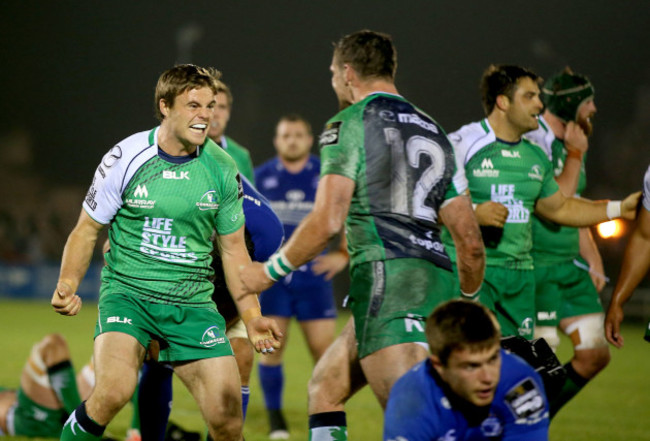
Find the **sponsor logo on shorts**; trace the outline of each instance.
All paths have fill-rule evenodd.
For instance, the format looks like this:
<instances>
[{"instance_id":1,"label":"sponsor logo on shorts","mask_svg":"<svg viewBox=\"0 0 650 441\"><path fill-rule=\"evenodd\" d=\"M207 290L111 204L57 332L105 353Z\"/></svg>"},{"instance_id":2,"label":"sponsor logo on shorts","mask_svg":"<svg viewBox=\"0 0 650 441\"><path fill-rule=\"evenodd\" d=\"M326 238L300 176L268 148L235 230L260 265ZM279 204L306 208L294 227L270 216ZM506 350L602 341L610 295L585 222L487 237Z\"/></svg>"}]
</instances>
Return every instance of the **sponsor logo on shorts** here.
<instances>
[{"instance_id":1,"label":"sponsor logo on shorts","mask_svg":"<svg viewBox=\"0 0 650 441\"><path fill-rule=\"evenodd\" d=\"M219 205L217 202L216 192L215 190L211 190L204 193L201 198L199 202L196 203L196 205L201 211L212 210L218 209Z\"/></svg>"},{"instance_id":2,"label":"sponsor logo on shorts","mask_svg":"<svg viewBox=\"0 0 650 441\"><path fill-rule=\"evenodd\" d=\"M532 335L533 331L533 319L530 317L526 317L522 322L518 330L520 336L524 337Z\"/></svg>"},{"instance_id":3,"label":"sponsor logo on shorts","mask_svg":"<svg viewBox=\"0 0 650 441\"><path fill-rule=\"evenodd\" d=\"M551 312L543 311L539 311L537 314L537 319L540 320L556 320L557 318L557 312L555 311L549 311Z\"/></svg>"},{"instance_id":4,"label":"sponsor logo on shorts","mask_svg":"<svg viewBox=\"0 0 650 441\"><path fill-rule=\"evenodd\" d=\"M524 424L529 422L525 420L539 420L542 416L540 415L544 408L544 399L542 394L535 383L531 378L527 378L508 391L504 400L516 418L518 424Z\"/></svg>"},{"instance_id":5,"label":"sponsor logo on shorts","mask_svg":"<svg viewBox=\"0 0 650 441\"><path fill-rule=\"evenodd\" d=\"M44 411L32 406L31 408L33 411L33 418L37 421L46 421L48 416L48 414Z\"/></svg>"},{"instance_id":6,"label":"sponsor logo on shorts","mask_svg":"<svg viewBox=\"0 0 650 441\"><path fill-rule=\"evenodd\" d=\"M412 314L410 312L404 320L405 322L405 328L406 332L410 333L414 332L422 333L424 332L424 328L423 324L425 320L423 316L416 314Z\"/></svg>"},{"instance_id":7,"label":"sponsor logo on shorts","mask_svg":"<svg viewBox=\"0 0 650 441\"><path fill-rule=\"evenodd\" d=\"M108 323L118 323L132 325L132 319L125 317L115 316L111 316L113 317L108 317L106 321Z\"/></svg>"},{"instance_id":8,"label":"sponsor logo on shorts","mask_svg":"<svg viewBox=\"0 0 650 441\"><path fill-rule=\"evenodd\" d=\"M225 338L217 326L210 326L203 334L202 339L200 343L203 346L207 348L216 346L217 344L221 344L225 343Z\"/></svg>"}]
</instances>

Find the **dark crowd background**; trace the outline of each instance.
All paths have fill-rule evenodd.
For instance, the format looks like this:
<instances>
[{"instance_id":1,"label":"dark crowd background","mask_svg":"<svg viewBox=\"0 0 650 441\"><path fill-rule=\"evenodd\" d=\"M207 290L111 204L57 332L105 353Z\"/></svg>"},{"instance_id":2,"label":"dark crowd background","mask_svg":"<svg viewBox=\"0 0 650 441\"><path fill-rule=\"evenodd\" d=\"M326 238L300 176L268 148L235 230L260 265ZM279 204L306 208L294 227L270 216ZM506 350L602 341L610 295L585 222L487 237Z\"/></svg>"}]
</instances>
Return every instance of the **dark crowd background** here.
<instances>
[{"instance_id":1,"label":"dark crowd background","mask_svg":"<svg viewBox=\"0 0 650 441\"><path fill-rule=\"evenodd\" d=\"M103 153L126 136L158 125L153 115L153 89L160 73L175 64L187 62L218 68L234 93L234 105L227 133L250 150L256 166L274 155L272 144L275 123L282 114L297 112L311 121L317 135L326 120L338 110L330 84L331 44L343 35L364 28L391 33L399 53L397 85L400 92L439 121L448 132L483 117L478 92L480 74L491 63L512 63L528 66L545 78L567 65L589 76L596 88L597 117L588 157L588 189L585 196L592 198L619 198L641 187L643 175L650 162L650 62L649 1L610 2L589 0L530 2L510 0L489 3L470 1L293 1L185 2L173 1L53 2L8 0L0 3L0 262L11 265L57 264L66 238L79 213L81 202ZM609 277L616 278L626 238L598 240Z\"/></svg>"}]
</instances>

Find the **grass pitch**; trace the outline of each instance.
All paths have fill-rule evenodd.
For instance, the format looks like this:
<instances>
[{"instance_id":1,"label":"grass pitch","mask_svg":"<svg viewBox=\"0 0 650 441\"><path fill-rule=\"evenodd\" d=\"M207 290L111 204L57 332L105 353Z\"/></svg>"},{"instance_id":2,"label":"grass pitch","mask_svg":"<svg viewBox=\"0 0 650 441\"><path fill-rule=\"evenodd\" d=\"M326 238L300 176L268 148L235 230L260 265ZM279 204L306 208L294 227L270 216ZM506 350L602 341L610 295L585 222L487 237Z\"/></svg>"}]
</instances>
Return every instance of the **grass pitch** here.
<instances>
[{"instance_id":1,"label":"grass pitch","mask_svg":"<svg viewBox=\"0 0 650 441\"><path fill-rule=\"evenodd\" d=\"M609 366L571 402L560 412L551 425L551 441L590 441L594 440L623 441L650 440L650 344L642 340L643 324L625 325L626 347L622 350L612 349L612 360ZM69 318L56 315L47 302L31 302L0 299L0 330L3 337L0 347L0 386L16 387L19 383L19 375L33 343L41 339L46 333L57 332L62 333L69 342L75 367L79 368L88 361L92 351L92 341L96 316L96 304L86 303L78 316ZM298 326L291 326L288 349L285 354L285 382L284 409L293 441L308 441L306 386L313 366ZM347 413L350 440L381 440L383 419L380 408L370 390L366 387L347 404ZM263 404L263 397L255 371L251 381L251 397L244 432L247 441L267 441L267 419ZM174 400L171 420L188 430L205 432L197 406L176 378L174 384ZM107 428L107 433L118 439L123 438L132 418L129 404ZM559 353L560 358L564 363L571 356L569 341L563 340ZM343 326L347 315L339 318L339 328ZM28 440L21 437L8 437L9 440Z\"/></svg>"}]
</instances>

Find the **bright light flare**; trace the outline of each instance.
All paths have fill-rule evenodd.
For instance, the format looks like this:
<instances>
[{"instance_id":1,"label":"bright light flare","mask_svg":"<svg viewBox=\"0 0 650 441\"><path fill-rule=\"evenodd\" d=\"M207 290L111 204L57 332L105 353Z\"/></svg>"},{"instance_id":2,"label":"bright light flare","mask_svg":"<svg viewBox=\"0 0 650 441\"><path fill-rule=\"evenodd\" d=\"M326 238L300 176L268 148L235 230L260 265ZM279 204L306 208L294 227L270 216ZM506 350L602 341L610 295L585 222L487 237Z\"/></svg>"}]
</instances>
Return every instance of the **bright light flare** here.
<instances>
[{"instance_id":1,"label":"bright light flare","mask_svg":"<svg viewBox=\"0 0 650 441\"><path fill-rule=\"evenodd\" d=\"M604 239L617 238L621 237L623 233L623 222L618 219L598 224L597 227L597 231L600 237Z\"/></svg>"}]
</instances>

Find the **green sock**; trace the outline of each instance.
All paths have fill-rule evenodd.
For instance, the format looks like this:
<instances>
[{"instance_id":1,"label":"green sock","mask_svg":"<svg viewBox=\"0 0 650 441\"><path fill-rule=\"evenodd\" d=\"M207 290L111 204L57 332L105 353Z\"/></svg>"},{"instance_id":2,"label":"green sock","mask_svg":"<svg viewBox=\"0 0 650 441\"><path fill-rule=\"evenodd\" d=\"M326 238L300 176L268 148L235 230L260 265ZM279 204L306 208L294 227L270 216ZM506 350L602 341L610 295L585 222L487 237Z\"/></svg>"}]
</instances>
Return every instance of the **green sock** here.
<instances>
[{"instance_id":1,"label":"green sock","mask_svg":"<svg viewBox=\"0 0 650 441\"><path fill-rule=\"evenodd\" d=\"M62 441L100 441L106 427L98 424L87 415L85 407L85 401L78 408L71 413L63 428L60 439Z\"/></svg>"},{"instance_id":2,"label":"green sock","mask_svg":"<svg viewBox=\"0 0 650 441\"><path fill-rule=\"evenodd\" d=\"M315 414L309 416L309 441L347 441L348 439L346 419L345 412L327 412Z\"/></svg>"},{"instance_id":3,"label":"green sock","mask_svg":"<svg viewBox=\"0 0 650 441\"><path fill-rule=\"evenodd\" d=\"M569 401L588 383L589 379L583 377L577 373L570 362L564 365L567 375L564 385L558 394L550 403L550 418L553 418L562 407Z\"/></svg>"},{"instance_id":4,"label":"green sock","mask_svg":"<svg viewBox=\"0 0 650 441\"><path fill-rule=\"evenodd\" d=\"M139 394L139 382L131 399L132 407L133 409L132 420L130 428L140 430L140 418L138 398Z\"/></svg>"},{"instance_id":5,"label":"green sock","mask_svg":"<svg viewBox=\"0 0 650 441\"><path fill-rule=\"evenodd\" d=\"M47 371L50 383L57 397L62 404L66 412L70 414L78 407L81 401L77 386L74 370L70 361L67 360L47 368Z\"/></svg>"}]
</instances>

